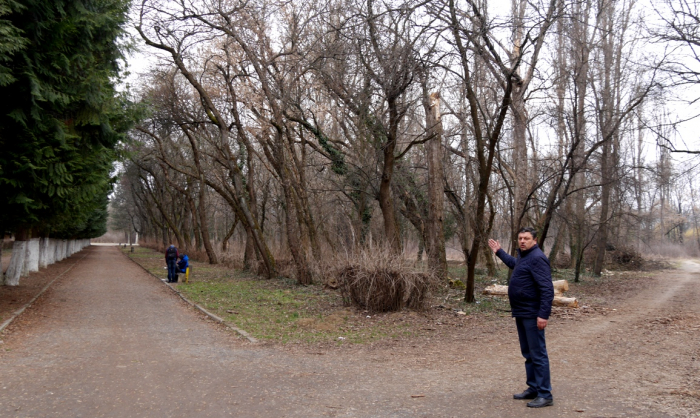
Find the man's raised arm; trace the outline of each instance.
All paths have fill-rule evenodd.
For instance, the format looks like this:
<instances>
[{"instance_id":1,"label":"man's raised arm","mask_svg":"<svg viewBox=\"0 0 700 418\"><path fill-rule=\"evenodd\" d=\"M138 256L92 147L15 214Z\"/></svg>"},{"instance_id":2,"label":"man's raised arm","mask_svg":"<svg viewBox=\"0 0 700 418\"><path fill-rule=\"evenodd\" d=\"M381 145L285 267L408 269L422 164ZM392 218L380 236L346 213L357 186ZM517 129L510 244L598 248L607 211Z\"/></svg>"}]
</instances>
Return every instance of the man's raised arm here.
<instances>
[{"instance_id":1,"label":"man's raised arm","mask_svg":"<svg viewBox=\"0 0 700 418\"><path fill-rule=\"evenodd\" d=\"M515 265L517 260L513 257L506 253L502 248L499 242L489 238L488 244L491 249L498 258L505 264L510 268L513 269Z\"/></svg>"}]
</instances>

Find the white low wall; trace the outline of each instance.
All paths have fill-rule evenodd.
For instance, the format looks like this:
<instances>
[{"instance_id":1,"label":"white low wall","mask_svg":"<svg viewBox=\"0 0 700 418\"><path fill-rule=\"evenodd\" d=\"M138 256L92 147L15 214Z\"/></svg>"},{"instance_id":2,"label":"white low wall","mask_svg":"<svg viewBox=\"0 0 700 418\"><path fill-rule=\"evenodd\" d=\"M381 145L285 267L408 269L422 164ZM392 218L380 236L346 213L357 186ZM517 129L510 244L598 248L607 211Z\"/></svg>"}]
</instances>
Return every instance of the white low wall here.
<instances>
[{"instance_id":1,"label":"white low wall","mask_svg":"<svg viewBox=\"0 0 700 418\"><path fill-rule=\"evenodd\" d=\"M10 286L15 286L19 285L20 278L31 272L35 272L42 268L63 260L80 251L91 244L89 239L73 240L64 240L48 238L33 238L28 241L15 241L13 245L12 256L4 278L4 284ZM2 284L2 277L0 274L0 284Z\"/></svg>"}]
</instances>

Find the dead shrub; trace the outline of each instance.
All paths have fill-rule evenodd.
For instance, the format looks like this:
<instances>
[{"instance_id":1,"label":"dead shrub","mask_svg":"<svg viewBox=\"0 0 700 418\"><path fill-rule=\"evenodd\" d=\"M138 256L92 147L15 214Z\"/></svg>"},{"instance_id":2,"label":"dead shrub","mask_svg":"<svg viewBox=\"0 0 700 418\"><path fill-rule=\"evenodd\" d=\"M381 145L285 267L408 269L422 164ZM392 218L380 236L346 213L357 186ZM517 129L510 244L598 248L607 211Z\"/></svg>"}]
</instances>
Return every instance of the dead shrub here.
<instances>
[{"instance_id":1,"label":"dead shrub","mask_svg":"<svg viewBox=\"0 0 700 418\"><path fill-rule=\"evenodd\" d=\"M208 256L205 250L190 249L189 251L183 248L178 248L180 255L186 254L189 258L195 261L202 262L208 262L209 260Z\"/></svg>"},{"instance_id":2,"label":"dead shrub","mask_svg":"<svg viewBox=\"0 0 700 418\"><path fill-rule=\"evenodd\" d=\"M613 267L623 267L626 269L641 269L644 263L644 260L640 254L635 250L627 248L619 247L614 250L607 253L608 256Z\"/></svg>"},{"instance_id":3,"label":"dead shrub","mask_svg":"<svg viewBox=\"0 0 700 418\"><path fill-rule=\"evenodd\" d=\"M644 268L645 260L637 250L627 247L607 244L604 261L604 268L611 270L639 270ZM595 246L591 246L584 251L584 263L592 268L598 255L598 248Z\"/></svg>"},{"instance_id":4,"label":"dead shrub","mask_svg":"<svg viewBox=\"0 0 700 418\"><path fill-rule=\"evenodd\" d=\"M229 268L239 270L244 270L245 266L243 258L238 254L233 253L228 251L224 251L219 254L219 263Z\"/></svg>"},{"instance_id":5,"label":"dead shrub","mask_svg":"<svg viewBox=\"0 0 700 418\"><path fill-rule=\"evenodd\" d=\"M336 270L335 276L345 305L351 304L370 311L377 312L398 311L404 308L415 309L423 309L429 294L435 283L434 275L427 272L416 271L410 262L401 256L396 256L384 251L375 252L363 251L356 256L347 259L344 266Z\"/></svg>"}]
</instances>

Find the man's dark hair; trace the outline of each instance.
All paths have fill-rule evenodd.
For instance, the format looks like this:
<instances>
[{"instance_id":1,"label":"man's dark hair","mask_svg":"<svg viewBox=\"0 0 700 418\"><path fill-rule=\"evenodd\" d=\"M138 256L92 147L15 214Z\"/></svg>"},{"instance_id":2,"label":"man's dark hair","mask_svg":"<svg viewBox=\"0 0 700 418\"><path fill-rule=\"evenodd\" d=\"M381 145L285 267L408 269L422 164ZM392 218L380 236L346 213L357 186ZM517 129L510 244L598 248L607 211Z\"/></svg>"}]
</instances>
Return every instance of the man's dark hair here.
<instances>
[{"instance_id":1,"label":"man's dark hair","mask_svg":"<svg viewBox=\"0 0 700 418\"><path fill-rule=\"evenodd\" d=\"M524 227L519 230L519 234L522 233L530 233L535 241L537 238L537 231L535 228L529 227Z\"/></svg>"}]
</instances>

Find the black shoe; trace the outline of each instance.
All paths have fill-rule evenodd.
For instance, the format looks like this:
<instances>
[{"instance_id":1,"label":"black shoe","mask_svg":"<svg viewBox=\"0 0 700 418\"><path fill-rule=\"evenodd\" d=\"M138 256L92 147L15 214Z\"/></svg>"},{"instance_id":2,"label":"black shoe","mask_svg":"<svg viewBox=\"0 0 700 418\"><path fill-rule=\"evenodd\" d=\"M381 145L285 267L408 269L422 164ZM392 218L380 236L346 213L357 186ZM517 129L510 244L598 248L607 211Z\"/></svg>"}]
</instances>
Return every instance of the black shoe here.
<instances>
[{"instance_id":1,"label":"black shoe","mask_svg":"<svg viewBox=\"0 0 700 418\"><path fill-rule=\"evenodd\" d=\"M533 391L529 389L528 389L523 392L519 394L515 394L513 395L513 399L519 400L528 399L535 399L537 396L536 392Z\"/></svg>"},{"instance_id":2,"label":"black shoe","mask_svg":"<svg viewBox=\"0 0 700 418\"><path fill-rule=\"evenodd\" d=\"M535 408L539 408L553 405L553 399L551 398L549 399L540 397L536 397L533 401L527 403L527 407Z\"/></svg>"}]
</instances>

